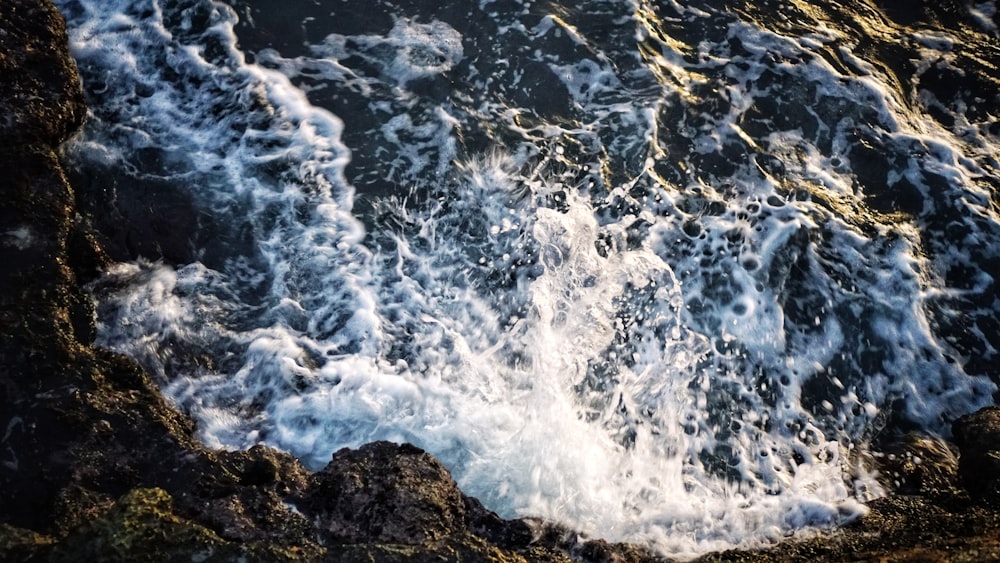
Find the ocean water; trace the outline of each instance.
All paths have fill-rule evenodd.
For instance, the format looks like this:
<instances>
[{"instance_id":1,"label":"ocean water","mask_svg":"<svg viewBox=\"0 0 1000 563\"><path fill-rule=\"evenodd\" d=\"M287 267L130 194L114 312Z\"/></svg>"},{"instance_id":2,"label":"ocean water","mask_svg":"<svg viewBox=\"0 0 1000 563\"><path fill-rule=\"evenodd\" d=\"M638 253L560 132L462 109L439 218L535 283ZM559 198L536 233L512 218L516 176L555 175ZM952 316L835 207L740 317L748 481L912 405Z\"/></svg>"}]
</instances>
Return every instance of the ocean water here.
<instances>
[{"instance_id":1,"label":"ocean water","mask_svg":"<svg viewBox=\"0 0 1000 563\"><path fill-rule=\"evenodd\" d=\"M307 2L176 0L59 0L90 106L89 123L64 151L77 179L109 201L127 255L92 287L98 303L99 343L138 358L212 447L245 448L262 442L294 453L311 469L321 469L335 450L376 440L410 441L443 460L463 489L505 517L535 516L555 520L595 537L636 542L681 558L733 546L750 546L849 522L864 512L863 502L884 493L870 463L872 445L892 434L917 429L947 436L951 420L993 402L998 383L1000 240L1000 53L995 2L903 6L890 2L731 2L634 0L426 2L403 0Z\"/></svg>"}]
</instances>

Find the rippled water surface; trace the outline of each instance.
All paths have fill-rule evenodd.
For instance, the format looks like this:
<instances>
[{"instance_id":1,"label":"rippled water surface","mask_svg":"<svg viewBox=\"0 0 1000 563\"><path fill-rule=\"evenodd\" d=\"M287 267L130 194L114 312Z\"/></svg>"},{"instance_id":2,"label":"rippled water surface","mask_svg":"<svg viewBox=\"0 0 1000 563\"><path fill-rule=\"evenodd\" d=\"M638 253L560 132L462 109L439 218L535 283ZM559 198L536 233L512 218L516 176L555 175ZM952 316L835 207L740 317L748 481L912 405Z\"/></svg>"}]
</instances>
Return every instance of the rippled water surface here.
<instances>
[{"instance_id":1,"label":"rippled water surface","mask_svg":"<svg viewBox=\"0 0 1000 563\"><path fill-rule=\"evenodd\" d=\"M866 462L870 445L887 435L916 428L946 435L952 419L992 402L1000 376L997 277L1000 273L1000 44L995 3L751 2L589 1L303 2L176 0L60 0L92 110L88 124L67 150L78 188L110 202L102 227L122 261L97 285L101 343L139 358L212 446L241 448L262 442L290 451L316 470L338 449L380 439L412 442L442 459L464 490L504 516L542 516L607 539L635 541L678 556L768 541L808 528L842 525L863 512L862 502L883 493Z\"/></svg>"}]
</instances>

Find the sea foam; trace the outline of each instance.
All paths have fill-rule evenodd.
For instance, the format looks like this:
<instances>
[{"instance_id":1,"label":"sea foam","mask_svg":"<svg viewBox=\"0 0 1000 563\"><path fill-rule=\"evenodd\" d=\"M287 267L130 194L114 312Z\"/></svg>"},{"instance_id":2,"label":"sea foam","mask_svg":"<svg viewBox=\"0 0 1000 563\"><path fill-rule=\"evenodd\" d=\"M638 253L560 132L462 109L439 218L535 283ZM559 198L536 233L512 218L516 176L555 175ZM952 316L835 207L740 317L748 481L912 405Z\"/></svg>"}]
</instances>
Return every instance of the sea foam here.
<instances>
[{"instance_id":1,"label":"sea foam","mask_svg":"<svg viewBox=\"0 0 1000 563\"><path fill-rule=\"evenodd\" d=\"M541 516L607 539L636 541L676 556L771 541L806 528L848 523L880 489L865 460L869 443L890 416L938 433L956 416L988 403L995 387L983 374L967 372L940 327L993 281L986 273L963 290L944 282L948 269L973 260L972 247L998 233L983 181L996 138L960 136L930 120L830 26L796 39L722 12L672 4L657 15L628 2L551 15L536 7L488 16L489 2L463 20L447 13L395 13L389 27L333 34L289 57L268 44L247 57L236 36L236 12L219 2L61 1L92 108L91 120L67 154L81 169L125 169L129 180L116 188L141 190L152 176L184 190L203 217L191 238L198 260L189 264L137 263L117 265L97 285L101 344L135 356L157 376L168 396L198 422L199 436L212 447L243 448L262 442L290 451L316 470L338 449L380 439L414 443L442 459L464 489L504 516ZM886 187L870 179L878 166L888 167L884 184L910 186L922 203L902 212L879 202ZM918 227L954 207L964 219L961 241L931 239ZM928 50L946 48L944 37L918 37ZM885 149L890 162L863 150L874 143Z\"/></svg>"}]
</instances>

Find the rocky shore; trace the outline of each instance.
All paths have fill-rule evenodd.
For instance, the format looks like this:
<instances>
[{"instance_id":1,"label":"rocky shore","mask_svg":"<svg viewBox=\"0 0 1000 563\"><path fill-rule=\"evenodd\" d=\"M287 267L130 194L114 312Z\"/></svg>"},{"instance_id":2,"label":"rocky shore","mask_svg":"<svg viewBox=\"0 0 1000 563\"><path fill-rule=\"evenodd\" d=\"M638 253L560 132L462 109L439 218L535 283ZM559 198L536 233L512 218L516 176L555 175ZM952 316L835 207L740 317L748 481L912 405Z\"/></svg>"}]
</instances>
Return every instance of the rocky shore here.
<instances>
[{"instance_id":1,"label":"rocky shore","mask_svg":"<svg viewBox=\"0 0 1000 563\"><path fill-rule=\"evenodd\" d=\"M94 346L94 305L81 287L111 262L81 210L96 208L68 184L56 150L81 124L86 112L62 17L48 0L6 0L0 3L0 106L0 330L0 561L283 561L658 561L658 556L635 546L588 539L555 525L533 520L503 520L460 491L442 463L415 447L381 442L335 453L327 468L312 474L287 454L263 446L237 452L209 450L195 440L193 422L167 404L150 378L133 360ZM1000 561L1000 409L988 409L959 420L954 427L955 444L914 435L886 450L879 462L895 493L871 503L869 515L836 532L785 541L768 549L710 554L699 561L873 560L912 561L919 560Z\"/></svg>"}]
</instances>

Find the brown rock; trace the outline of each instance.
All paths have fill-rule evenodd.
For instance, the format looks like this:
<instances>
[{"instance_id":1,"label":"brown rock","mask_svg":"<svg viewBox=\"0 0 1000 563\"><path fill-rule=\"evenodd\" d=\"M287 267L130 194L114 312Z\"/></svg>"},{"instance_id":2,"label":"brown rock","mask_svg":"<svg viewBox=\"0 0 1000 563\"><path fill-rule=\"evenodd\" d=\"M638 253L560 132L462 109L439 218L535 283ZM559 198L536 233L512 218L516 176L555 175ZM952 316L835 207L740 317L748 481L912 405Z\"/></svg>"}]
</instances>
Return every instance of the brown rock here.
<instances>
[{"instance_id":1,"label":"brown rock","mask_svg":"<svg viewBox=\"0 0 1000 563\"><path fill-rule=\"evenodd\" d=\"M375 442L354 450L344 449L336 452L328 466L313 476L308 496L297 503L298 508L314 518L324 543L345 544L371 542L419 545L457 534L465 528L465 504L463 495L445 467L437 460L422 450L409 444L399 445L387 442Z\"/></svg>"},{"instance_id":2,"label":"brown rock","mask_svg":"<svg viewBox=\"0 0 1000 563\"><path fill-rule=\"evenodd\" d=\"M0 4L0 22L4 22L0 41L0 97L6 110L0 120L0 138L4 139L4 148L41 142L53 148L62 142L81 125L86 114L79 77L75 65L68 55L67 44L68 39L63 18L50 2L7 1Z\"/></svg>"},{"instance_id":3,"label":"brown rock","mask_svg":"<svg viewBox=\"0 0 1000 563\"><path fill-rule=\"evenodd\" d=\"M1000 505L1000 407L988 407L960 418L953 424L954 439L960 450L959 475L962 483L972 498L988 504Z\"/></svg>"}]
</instances>

